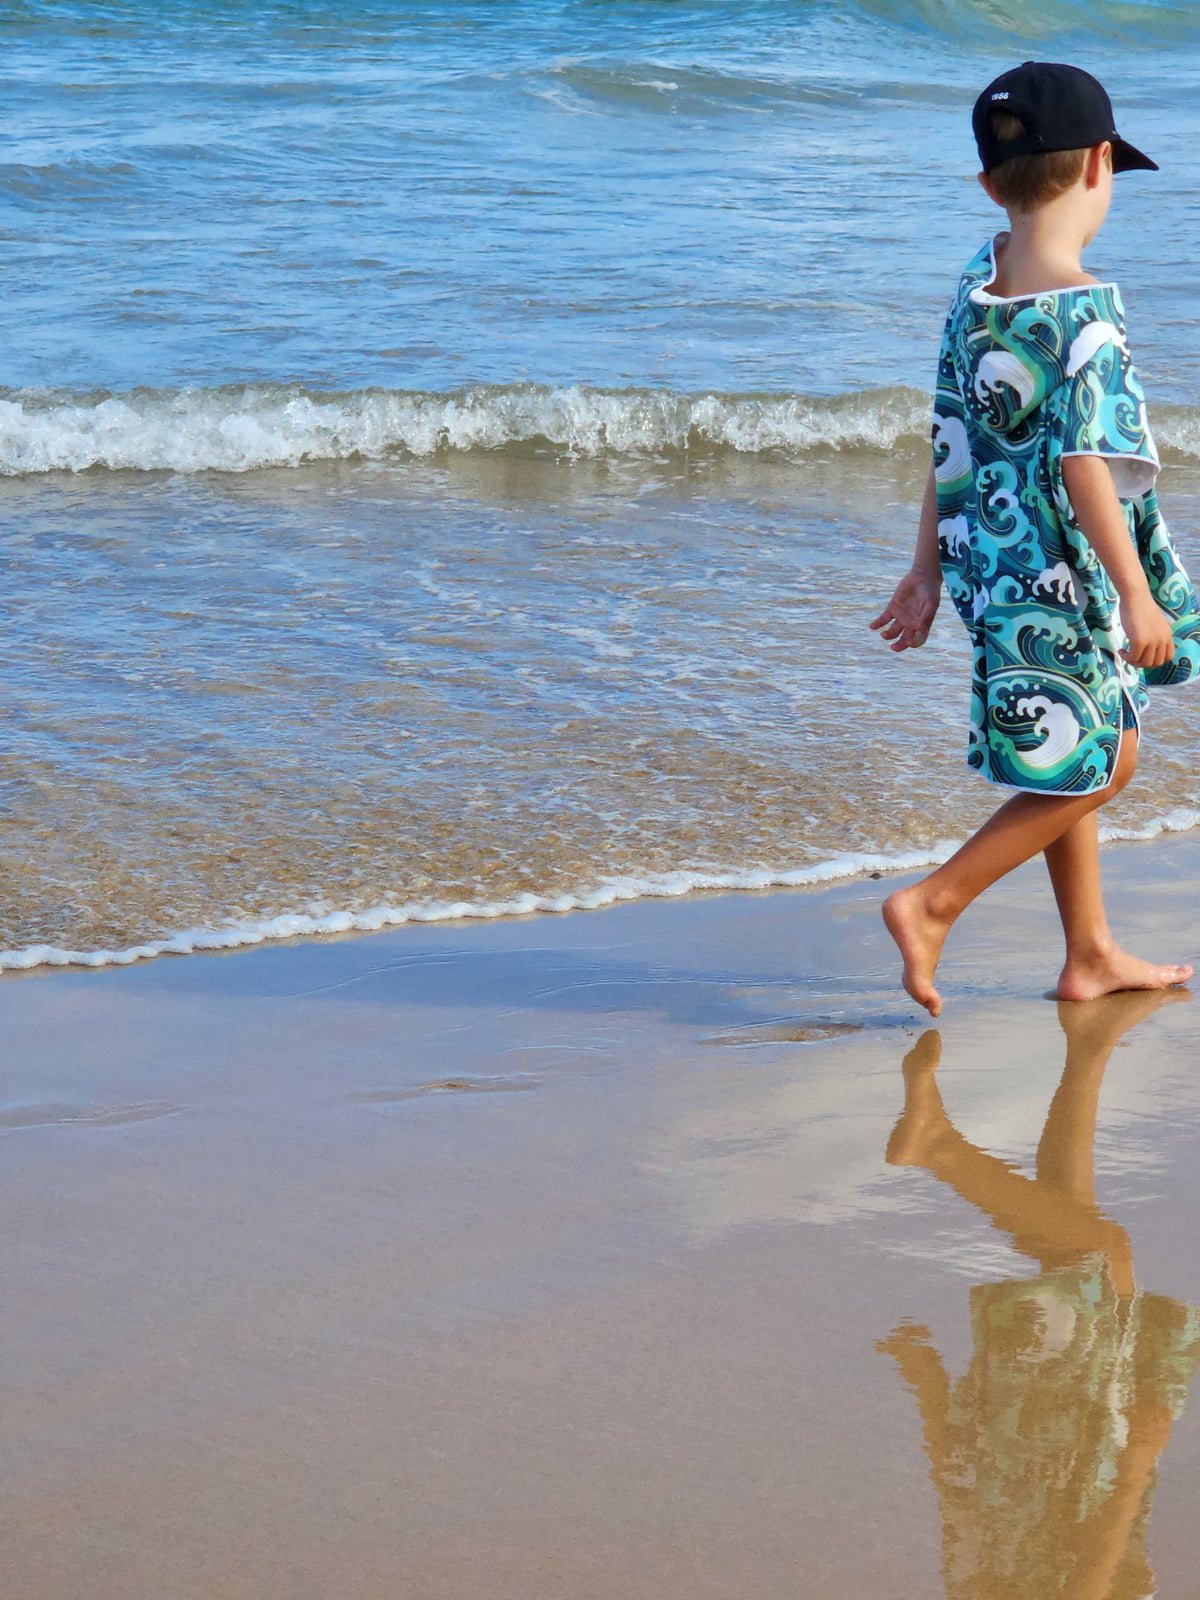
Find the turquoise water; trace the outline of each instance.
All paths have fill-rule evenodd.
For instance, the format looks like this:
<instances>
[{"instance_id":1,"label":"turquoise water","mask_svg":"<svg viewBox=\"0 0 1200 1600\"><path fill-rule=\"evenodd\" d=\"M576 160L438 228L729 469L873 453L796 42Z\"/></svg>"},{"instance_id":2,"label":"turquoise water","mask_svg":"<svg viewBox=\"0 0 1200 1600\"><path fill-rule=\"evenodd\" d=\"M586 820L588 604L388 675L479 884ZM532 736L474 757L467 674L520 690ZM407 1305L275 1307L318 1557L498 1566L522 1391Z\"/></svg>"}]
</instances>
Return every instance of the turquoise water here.
<instances>
[{"instance_id":1,"label":"turquoise water","mask_svg":"<svg viewBox=\"0 0 1200 1600\"><path fill-rule=\"evenodd\" d=\"M7 340L0 402L10 726L3 780L0 943L96 956L197 929L254 930L487 909L824 870L823 863L924 856L971 824L994 797L960 769L961 645L949 616L921 665L885 662L861 629L903 563L921 476L921 436L937 335L956 273L999 217L975 184L968 110L981 83L1027 54L1078 61L1109 82L1122 131L1161 161L1160 175L1129 174L1090 265L1120 282L1169 467L1164 483L1186 552L1200 442L1200 358L1190 312L1200 21L1192 7L1146 4L515 3L502 5L23 4L0 13L5 139L0 188ZM1177 699L1160 719L1160 768L1124 814L1129 827L1186 821L1200 796L1188 711Z\"/></svg>"},{"instance_id":2,"label":"turquoise water","mask_svg":"<svg viewBox=\"0 0 1200 1600\"><path fill-rule=\"evenodd\" d=\"M1168 400L1193 400L1197 353L1180 345L1197 132L1194 86L1200 23L1193 8L1140 4L545 3L499 5L19 5L0 15L6 138L0 178L8 319L7 384L79 389L293 382L320 389L437 389L518 382L820 393L901 383L926 388L930 349L956 265L973 252L995 213L974 184L968 109L982 81L1026 52L1064 54L1108 78L1123 127L1161 159L1161 176L1130 175L1103 248L1105 266L1129 283L1144 367Z\"/></svg>"}]
</instances>

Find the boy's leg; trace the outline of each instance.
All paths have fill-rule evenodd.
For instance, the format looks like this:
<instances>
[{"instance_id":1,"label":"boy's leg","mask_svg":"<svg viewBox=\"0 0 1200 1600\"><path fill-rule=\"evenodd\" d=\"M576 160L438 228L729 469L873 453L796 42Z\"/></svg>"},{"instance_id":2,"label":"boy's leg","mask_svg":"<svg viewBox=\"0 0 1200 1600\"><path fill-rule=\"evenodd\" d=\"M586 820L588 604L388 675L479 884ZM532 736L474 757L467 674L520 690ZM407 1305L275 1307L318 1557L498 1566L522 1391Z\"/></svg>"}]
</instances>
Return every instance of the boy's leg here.
<instances>
[{"instance_id":1,"label":"boy's leg","mask_svg":"<svg viewBox=\"0 0 1200 1600\"><path fill-rule=\"evenodd\" d=\"M884 919L904 958L903 984L908 993L937 1017L942 1003L932 980L945 938L954 921L977 896L1009 872L1053 844L1123 789L1136 770L1137 735L1125 734L1112 780L1104 790L1084 796L1056 796L1021 793L1010 799L951 859L921 882L889 897L883 907ZM1149 969L1160 976L1151 982L1144 973L1132 987L1161 987L1186 980L1192 969L1183 967ZM1131 986L1124 980L1109 987Z\"/></svg>"},{"instance_id":2,"label":"boy's leg","mask_svg":"<svg viewBox=\"0 0 1200 1600\"><path fill-rule=\"evenodd\" d=\"M1057 1015L1067 1041L1066 1062L1063 1075L1052 1101L1038 1147L1036 1170L1039 1182L1060 1189L1081 1204L1095 1206L1094 1147L1100 1092L1105 1069L1117 1043L1130 1030L1166 1004L1185 1002L1190 998L1183 990L1159 988L1155 991L1112 993L1086 1004L1059 1002Z\"/></svg>"},{"instance_id":3,"label":"boy's leg","mask_svg":"<svg viewBox=\"0 0 1200 1600\"><path fill-rule=\"evenodd\" d=\"M1060 1000L1085 1001L1119 990L1163 988L1191 976L1191 968L1156 965L1124 952L1115 941L1108 926L1101 889L1097 814L1093 813L1081 819L1045 849L1045 857L1064 930L1067 958L1055 990Z\"/></svg>"},{"instance_id":4,"label":"boy's leg","mask_svg":"<svg viewBox=\"0 0 1200 1600\"><path fill-rule=\"evenodd\" d=\"M1115 1282L1132 1287L1132 1250L1127 1232L1100 1211L1093 1200L1080 1197L1041 1177L1030 1179L1006 1161L969 1142L946 1115L936 1083L937 1050L924 1050L927 1033L904 1061L905 1106L887 1147L888 1164L921 1166L989 1216L995 1227L1010 1234L1017 1250L1049 1267L1096 1250L1107 1254Z\"/></svg>"}]
</instances>

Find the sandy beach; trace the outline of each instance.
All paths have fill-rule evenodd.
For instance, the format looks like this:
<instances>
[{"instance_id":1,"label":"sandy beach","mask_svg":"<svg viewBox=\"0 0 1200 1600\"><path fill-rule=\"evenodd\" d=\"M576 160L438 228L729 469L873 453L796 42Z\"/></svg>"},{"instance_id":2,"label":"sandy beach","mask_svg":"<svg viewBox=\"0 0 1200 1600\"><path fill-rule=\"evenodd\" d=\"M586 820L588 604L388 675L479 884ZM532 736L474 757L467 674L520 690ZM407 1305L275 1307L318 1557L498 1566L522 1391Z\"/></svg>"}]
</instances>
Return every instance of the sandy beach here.
<instances>
[{"instance_id":1,"label":"sandy beach","mask_svg":"<svg viewBox=\"0 0 1200 1600\"><path fill-rule=\"evenodd\" d=\"M1008 569L955 590L919 651L894 654L868 628L909 566L928 483L931 411L950 296L1001 218L981 185L970 111L982 87L1023 57L1072 62L1104 79L1120 129L1157 168L1126 173L1085 269L1098 290L1086 328L1012 312L1053 365L1034 378L998 334L936 425L943 479L963 487L971 443L957 401L1089 399L1161 464L1162 509L1193 578L1200 574L1200 379L1193 291L1200 9L1158 0L762 0L316 5L37 0L0 9L6 93L0 200L8 317L0 390L5 739L0 757L0 1417L0 1600L1048 1600L1199 1600L1200 1100L1190 994L1056 1004L1061 929L1040 863L1005 879L952 934L937 1027L907 999L878 908L888 889L953 854L997 801L966 763L974 640L953 615L1016 614ZM1187 689L1153 694L1136 779L1100 817L1114 929L1139 955L1200 964L1200 724ZM1019 670L1003 734L1055 792L1077 791L1059 703ZM1079 571L1048 544L1026 587L1076 634ZM999 475L989 504L1023 551L1033 495ZM976 550L964 503L946 506L946 551ZM1035 634L1048 661L1074 652L1057 622Z\"/></svg>"},{"instance_id":2,"label":"sandy beach","mask_svg":"<svg viewBox=\"0 0 1200 1600\"><path fill-rule=\"evenodd\" d=\"M1049 1311L1013 1357L1012 1382L1031 1370L1080 1438L1124 1418L1112 1492L1088 1525L1120 1549L1124 1584L1151 1568L1163 1595L1199 1594L1193 1488L1200 1463L1200 1410L1186 1403L1191 1308L1200 1298L1200 1102L1190 1005L1123 1000L1088 1034L1044 997L1058 956L1052 904L1039 868L1024 869L967 918L944 963L945 1015L935 1036L895 986L895 961L876 914L886 883L637 904L589 914L421 929L153 963L119 972L10 974L1 987L6 1248L0 1275L5 1433L2 1556L6 1592L26 1600L287 1600L788 1597L999 1595L983 1546L1016 1549L1052 1593L1050 1561L1073 1549L1061 1506L993 1505L990 1524L945 1474L934 1482L912 1392L934 1351L950 1381L961 1469L965 1374L997 1351L980 1347L980 1305L1023 1280L1065 1282L1090 1241L1030 1185L1042 1268L967 1193L979 1162L1004 1186L998 1157L1028 1174L1060 1078L1099 1096L1094 1165L1099 1207L1128 1233L1138 1293L1117 1308L1126 1343L1136 1322L1172 1344L1171 1393L1149 1398L1145 1334L1133 1390L1078 1365ZM1147 955L1194 955L1200 941L1194 898L1200 843L1186 837L1106 851L1115 925ZM884 1160L906 1089L927 1094L939 1043L938 1083L953 1131L899 1130L924 1169ZM975 1412L975 1475L1001 1455L996 1420ZM961 1574L977 1516L974 1588Z\"/></svg>"}]
</instances>

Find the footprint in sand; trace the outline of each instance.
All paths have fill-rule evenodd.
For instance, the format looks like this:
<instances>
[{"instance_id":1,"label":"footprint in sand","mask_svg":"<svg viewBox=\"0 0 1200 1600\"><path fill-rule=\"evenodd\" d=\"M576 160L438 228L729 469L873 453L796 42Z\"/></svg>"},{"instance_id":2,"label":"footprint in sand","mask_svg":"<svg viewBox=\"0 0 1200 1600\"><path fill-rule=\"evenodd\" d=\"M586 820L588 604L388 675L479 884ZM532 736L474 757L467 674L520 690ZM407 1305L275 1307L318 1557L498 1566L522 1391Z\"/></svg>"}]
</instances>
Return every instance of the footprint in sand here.
<instances>
[{"instance_id":1,"label":"footprint in sand","mask_svg":"<svg viewBox=\"0 0 1200 1600\"><path fill-rule=\"evenodd\" d=\"M432 1094L451 1093L473 1093L478 1094L527 1091L541 1086L541 1079L524 1076L450 1077L407 1088L366 1091L348 1096L352 1102L362 1104L391 1104Z\"/></svg>"},{"instance_id":2,"label":"footprint in sand","mask_svg":"<svg viewBox=\"0 0 1200 1600\"><path fill-rule=\"evenodd\" d=\"M865 1024L829 1022L782 1022L751 1025L705 1039L703 1044L727 1047L749 1046L771 1042L818 1043L861 1032Z\"/></svg>"},{"instance_id":3,"label":"footprint in sand","mask_svg":"<svg viewBox=\"0 0 1200 1600\"><path fill-rule=\"evenodd\" d=\"M90 1107L58 1103L29 1104L0 1110L0 1132L47 1126L72 1124L104 1127L150 1120L176 1114L182 1107L162 1102L143 1102L130 1105L111 1107Z\"/></svg>"}]
</instances>

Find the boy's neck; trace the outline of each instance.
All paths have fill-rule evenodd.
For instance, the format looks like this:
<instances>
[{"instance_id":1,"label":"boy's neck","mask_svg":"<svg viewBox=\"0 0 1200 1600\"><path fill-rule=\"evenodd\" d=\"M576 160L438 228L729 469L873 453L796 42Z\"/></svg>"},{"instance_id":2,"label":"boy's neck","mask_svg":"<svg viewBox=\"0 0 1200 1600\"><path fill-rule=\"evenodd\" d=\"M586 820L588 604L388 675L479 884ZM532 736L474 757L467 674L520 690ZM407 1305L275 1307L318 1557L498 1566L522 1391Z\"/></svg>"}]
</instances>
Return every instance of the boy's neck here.
<instances>
[{"instance_id":1,"label":"boy's neck","mask_svg":"<svg viewBox=\"0 0 1200 1600\"><path fill-rule=\"evenodd\" d=\"M1031 212L1009 213L1008 236L1001 235L997 242L995 278L989 288L1002 297L1020 296L1090 284L1096 281L1082 266L1082 251L1090 241L1085 225L1072 216L1070 207L1052 203Z\"/></svg>"}]
</instances>

